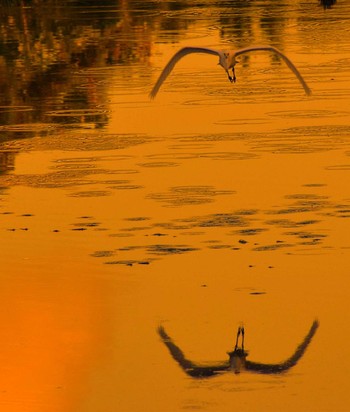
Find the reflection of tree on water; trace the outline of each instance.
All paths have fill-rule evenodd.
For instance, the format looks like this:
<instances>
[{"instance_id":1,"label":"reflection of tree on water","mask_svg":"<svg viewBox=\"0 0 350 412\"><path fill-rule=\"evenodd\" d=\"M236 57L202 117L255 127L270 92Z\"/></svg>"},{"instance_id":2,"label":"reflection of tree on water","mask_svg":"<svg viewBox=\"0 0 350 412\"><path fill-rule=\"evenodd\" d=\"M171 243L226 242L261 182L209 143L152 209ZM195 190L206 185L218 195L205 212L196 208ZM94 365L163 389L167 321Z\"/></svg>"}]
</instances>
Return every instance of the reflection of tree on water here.
<instances>
[{"instance_id":1,"label":"reflection of tree on water","mask_svg":"<svg viewBox=\"0 0 350 412\"><path fill-rule=\"evenodd\" d=\"M331 8L336 2L336 0L320 0L320 3L324 8L325 9Z\"/></svg>"},{"instance_id":2,"label":"reflection of tree on water","mask_svg":"<svg viewBox=\"0 0 350 412\"><path fill-rule=\"evenodd\" d=\"M0 124L32 123L47 121L44 115L48 110L91 109L104 105L107 99L105 95L106 89L93 72L89 68L104 67L114 64L129 64L138 60L147 61L150 54L150 44L147 26L135 23L127 7L122 8L124 2L120 2L121 9L116 9L111 15L109 6L115 6L115 1L69 3L52 1L26 1L7 2L0 12L0 106L34 106L35 110L0 114ZM102 125L108 121L106 114L93 116L88 120ZM88 8L80 8L87 3Z\"/></svg>"},{"instance_id":3,"label":"reflection of tree on water","mask_svg":"<svg viewBox=\"0 0 350 412\"><path fill-rule=\"evenodd\" d=\"M15 152L13 151L6 151L6 150L0 152L0 174L5 173L11 170L14 170L15 166Z\"/></svg>"}]
</instances>

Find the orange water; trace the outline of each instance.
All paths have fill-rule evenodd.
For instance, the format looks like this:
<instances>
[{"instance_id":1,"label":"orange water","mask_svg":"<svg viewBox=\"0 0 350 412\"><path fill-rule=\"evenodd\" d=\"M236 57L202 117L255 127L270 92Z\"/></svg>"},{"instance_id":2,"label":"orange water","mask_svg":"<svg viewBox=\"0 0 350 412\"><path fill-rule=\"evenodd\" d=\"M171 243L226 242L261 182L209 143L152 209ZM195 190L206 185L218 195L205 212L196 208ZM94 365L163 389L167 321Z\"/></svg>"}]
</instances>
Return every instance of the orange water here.
<instances>
[{"instance_id":1,"label":"orange water","mask_svg":"<svg viewBox=\"0 0 350 412\"><path fill-rule=\"evenodd\" d=\"M107 25L104 32L92 32L87 21L77 24L83 33L71 43L77 48L122 26L113 49L117 64L103 65L103 53L87 67L72 67L66 83L58 83L42 96L12 105L1 129L0 219L2 324L0 399L1 411L170 411L193 409L208 411L348 411L348 338L350 334L348 309L349 235L350 198L349 185L349 58L348 6L340 2L326 12L315 4L294 6L290 1L281 10L272 1L268 10L257 2L250 10L231 9L226 3L173 10L164 6L160 13L132 14L132 4L120 2L117 21ZM198 362L223 361L234 345L237 326L244 323L249 359L269 363L280 362L291 355L317 317L321 325L304 356L295 367L283 375L226 374L205 380L191 379L178 367L157 334L157 325L162 324L189 359ZM207 46L222 49L265 43L280 47L297 65L314 93L307 98L291 72L267 53L253 55L236 66L237 84L230 84L213 56L188 56L178 64L153 102L146 97L164 64L182 45ZM88 102L77 104L73 98L59 101L72 88L87 91ZM117 60L123 51L129 57ZM22 19L29 18L22 8ZM238 15L243 23L237 28Z\"/></svg>"}]
</instances>

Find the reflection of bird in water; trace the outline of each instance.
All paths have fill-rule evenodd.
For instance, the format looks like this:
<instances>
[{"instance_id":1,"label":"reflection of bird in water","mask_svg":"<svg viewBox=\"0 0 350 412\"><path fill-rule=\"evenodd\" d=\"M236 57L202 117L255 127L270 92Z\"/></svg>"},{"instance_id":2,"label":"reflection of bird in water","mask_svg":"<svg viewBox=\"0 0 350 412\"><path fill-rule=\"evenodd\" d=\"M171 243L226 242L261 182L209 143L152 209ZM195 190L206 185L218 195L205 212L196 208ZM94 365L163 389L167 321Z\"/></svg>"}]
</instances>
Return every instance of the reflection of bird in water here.
<instances>
[{"instance_id":1,"label":"reflection of bird in water","mask_svg":"<svg viewBox=\"0 0 350 412\"><path fill-rule=\"evenodd\" d=\"M290 59L286 57L283 53L274 47L270 46L254 46L252 47L243 48L235 51L227 51L229 52L215 50L215 49L199 47L186 47L179 50L170 60L164 68L152 90L149 95L151 99L155 98L162 84L171 72L178 61L183 57L189 54L198 53L216 55L219 57L219 64L223 67L227 74L230 81L235 82L236 81L235 70L234 68L237 63L236 57L242 54L258 51L268 51L276 54L282 58L298 79L304 89L306 94L310 95L312 92L297 69ZM232 72L232 77L229 71L230 69Z\"/></svg>"},{"instance_id":2,"label":"reflection of bird in water","mask_svg":"<svg viewBox=\"0 0 350 412\"><path fill-rule=\"evenodd\" d=\"M230 371L238 374L242 369L256 373L267 374L278 374L286 371L296 365L305 352L313 337L320 323L315 319L308 333L299 345L293 355L283 362L274 364L268 364L253 362L246 359L248 355L244 348L244 327L239 327L237 333L235 348L232 352L228 352L229 358L228 360L211 365L198 365L187 359L182 351L173 341L162 326L158 327L158 332L162 340L175 360L187 374L193 377L203 378L212 376L223 372ZM241 337L241 346L238 345L239 337Z\"/></svg>"}]
</instances>

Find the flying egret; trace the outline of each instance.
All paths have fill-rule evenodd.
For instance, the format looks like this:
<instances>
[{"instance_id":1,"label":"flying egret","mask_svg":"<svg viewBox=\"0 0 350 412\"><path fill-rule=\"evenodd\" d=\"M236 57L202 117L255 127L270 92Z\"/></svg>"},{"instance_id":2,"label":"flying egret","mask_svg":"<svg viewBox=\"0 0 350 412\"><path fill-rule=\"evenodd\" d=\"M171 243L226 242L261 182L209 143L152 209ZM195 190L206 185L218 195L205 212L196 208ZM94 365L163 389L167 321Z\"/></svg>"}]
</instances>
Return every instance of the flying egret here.
<instances>
[{"instance_id":1,"label":"flying egret","mask_svg":"<svg viewBox=\"0 0 350 412\"><path fill-rule=\"evenodd\" d=\"M275 53L282 58L298 79L304 89L306 94L310 96L311 91L298 70L288 57L287 57L280 51L276 48L271 46L254 46L245 48L234 51L221 51L209 48L199 47L185 47L181 49L172 57L163 70L149 95L150 99L154 99L156 96L161 86L173 69L178 61L185 56L189 54L196 53L209 54L219 56L219 62L218 64L222 66L226 72L231 83L236 81L235 70L235 65L237 64L236 57L243 54L258 51L266 51ZM229 70L233 71L231 76Z\"/></svg>"},{"instance_id":2,"label":"flying egret","mask_svg":"<svg viewBox=\"0 0 350 412\"><path fill-rule=\"evenodd\" d=\"M237 374L242 370L250 371L254 373L267 374L278 374L286 371L296 365L305 352L313 337L320 323L315 319L308 333L292 355L286 360L280 363L269 364L253 362L246 359L248 355L244 348L244 327L239 327L238 329L235 347L233 351L228 353L229 359L225 361L210 365L199 365L187 359L182 351L173 341L161 325L158 329L158 333L174 359L187 374L196 378L204 378L216 375L224 372L231 371ZM238 345L238 340L241 335L241 346Z\"/></svg>"}]
</instances>

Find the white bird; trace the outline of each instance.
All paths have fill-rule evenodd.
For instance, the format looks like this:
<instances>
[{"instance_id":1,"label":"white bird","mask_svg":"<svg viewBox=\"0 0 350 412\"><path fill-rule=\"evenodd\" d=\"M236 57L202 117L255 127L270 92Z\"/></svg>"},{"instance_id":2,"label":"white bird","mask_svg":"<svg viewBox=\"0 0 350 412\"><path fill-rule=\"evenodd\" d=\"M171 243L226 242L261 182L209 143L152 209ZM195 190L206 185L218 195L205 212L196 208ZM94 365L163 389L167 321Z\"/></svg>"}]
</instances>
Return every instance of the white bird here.
<instances>
[{"instance_id":1,"label":"white bird","mask_svg":"<svg viewBox=\"0 0 350 412\"><path fill-rule=\"evenodd\" d=\"M226 72L231 83L236 81L235 70L235 65L237 64L236 57L243 54L258 51L266 51L275 53L282 58L298 79L304 89L306 94L310 96L311 91L298 70L288 57L287 57L280 51L276 48L271 46L254 46L245 48L234 51L221 51L209 48L199 47L185 47L181 49L172 57L163 70L149 95L150 99L154 99L156 96L161 86L173 69L178 61L185 56L189 54L196 53L209 54L219 56L219 62L218 64L222 66ZM229 70L232 70L232 76L230 75Z\"/></svg>"}]
</instances>

